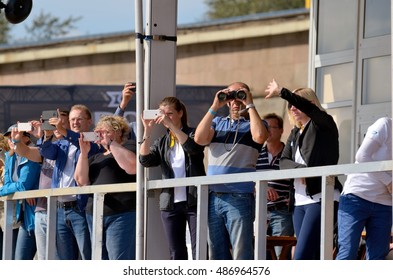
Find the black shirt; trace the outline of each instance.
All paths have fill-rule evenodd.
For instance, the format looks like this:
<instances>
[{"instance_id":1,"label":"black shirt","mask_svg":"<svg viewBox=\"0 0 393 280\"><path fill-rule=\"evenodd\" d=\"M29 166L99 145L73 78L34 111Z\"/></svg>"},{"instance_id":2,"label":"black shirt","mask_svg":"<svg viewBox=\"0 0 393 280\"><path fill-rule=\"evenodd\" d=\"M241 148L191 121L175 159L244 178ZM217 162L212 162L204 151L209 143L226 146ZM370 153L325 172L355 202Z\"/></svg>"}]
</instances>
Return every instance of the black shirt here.
<instances>
[{"instance_id":1,"label":"black shirt","mask_svg":"<svg viewBox=\"0 0 393 280\"><path fill-rule=\"evenodd\" d=\"M119 183L136 182L136 174L127 174L118 164L111 153L107 155L100 153L94 155L89 158L89 177L91 185L114 184ZM104 214L105 216L123 213L124 212L136 210L136 192L124 192L122 193L109 193L104 196ZM136 146L135 141L128 140L123 146L127 149L135 153L136 151ZM93 213L93 197L90 195L86 207L86 213L91 214Z\"/></svg>"}]
</instances>

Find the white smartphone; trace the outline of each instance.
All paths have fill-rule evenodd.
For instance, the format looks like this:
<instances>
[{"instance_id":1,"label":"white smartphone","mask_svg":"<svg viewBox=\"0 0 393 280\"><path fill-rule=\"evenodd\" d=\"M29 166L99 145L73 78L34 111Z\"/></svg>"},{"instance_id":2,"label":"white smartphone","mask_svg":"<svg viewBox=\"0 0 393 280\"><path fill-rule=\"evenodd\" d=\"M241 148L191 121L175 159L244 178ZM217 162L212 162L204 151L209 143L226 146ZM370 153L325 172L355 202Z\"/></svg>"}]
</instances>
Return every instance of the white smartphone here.
<instances>
[{"instance_id":1,"label":"white smartphone","mask_svg":"<svg viewBox=\"0 0 393 280\"><path fill-rule=\"evenodd\" d=\"M99 134L95 132L82 132L83 136L83 140L85 141L94 142L99 140L100 138Z\"/></svg>"},{"instance_id":2,"label":"white smartphone","mask_svg":"<svg viewBox=\"0 0 393 280\"><path fill-rule=\"evenodd\" d=\"M159 109L156 109L152 110L144 110L143 113L143 118L147 120L151 119L155 119L157 116L161 116L162 114L160 110Z\"/></svg>"},{"instance_id":3,"label":"white smartphone","mask_svg":"<svg viewBox=\"0 0 393 280\"><path fill-rule=\"evenodd\" d=\"M18 123L17 125L18 131L32 131L32 124L28 122L24 122L26 123Z\"/></svg>"}]
</instances>

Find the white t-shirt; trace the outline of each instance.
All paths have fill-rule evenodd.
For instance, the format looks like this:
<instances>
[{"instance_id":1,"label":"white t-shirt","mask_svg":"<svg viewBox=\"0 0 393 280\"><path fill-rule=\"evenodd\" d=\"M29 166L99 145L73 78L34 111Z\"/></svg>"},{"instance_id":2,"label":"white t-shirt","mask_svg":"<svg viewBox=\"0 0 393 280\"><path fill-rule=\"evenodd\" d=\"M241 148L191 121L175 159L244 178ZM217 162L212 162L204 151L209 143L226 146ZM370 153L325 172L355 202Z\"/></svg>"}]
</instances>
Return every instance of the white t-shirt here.
<instances>
[{"instance_id":1,"label":"white t-shirt","mask_svg":"<svg viewBox=\"0 0 393 280\"><path fill-rule=\"evenodd\" d=\"M71 144L70 144L68 152L68 156L64 170L60 179L59 186L61 188L75 187L74 173L75 171L75 158L77 150L77 147ZM57 199L62 202L75 201L76 199L76 195L72 195L68 196L62 196Z\"/></svg>"},{"instance_id":2,"label":"white t-shirt","mask_svg":"<svg viewBox=\"0 0 393 280\"><path fill-rule=\"evenodd\" d=\"M185 166L185 158L184 151L181 144L179 144L176 140L174 146L170 151L170 160L172 168L174 172L174 178L184 178L186 177ZM174 188L174 203L186 201L187 199L186 187L178 187Z\"/></svg>"},{"instance_id":3,"label":"white t-shirt","mask_svg":"<svg viewBox=\"0 0 393 280\"><path fill-rule=\"evenodd\" d=\"M382 172L359 173L349 174L345 183L342 194L347 194L351 193L359 197L372 202L390 206L392 205L392 196L387 189L387 185L392 182L392 171L384 171ZM356 154L356 159L355 163L388 160L392 160L392 119L385 117L379 119L368 128L366 135L361 145Z\"/></svg>"},{"instance_id":4,"label":"white t-shirt","mask_svg":"<svg viewBox=\"0 0 393 280\"><path fill-rule=\"evenodd\" d=\"M295 194L295 206L307 205L308 204L321 202L322 194L320 193L315 194L310 197L310 196L306 194L306 185L304 181L304 178L295 178L294 182ZM306 165L306 164L300 153L299 146L296 151L295 158L295 162ZM339 198L340 194L339 192L336 188L334 191L334 200L339 202Z\"/></svg>"}]
</instances>

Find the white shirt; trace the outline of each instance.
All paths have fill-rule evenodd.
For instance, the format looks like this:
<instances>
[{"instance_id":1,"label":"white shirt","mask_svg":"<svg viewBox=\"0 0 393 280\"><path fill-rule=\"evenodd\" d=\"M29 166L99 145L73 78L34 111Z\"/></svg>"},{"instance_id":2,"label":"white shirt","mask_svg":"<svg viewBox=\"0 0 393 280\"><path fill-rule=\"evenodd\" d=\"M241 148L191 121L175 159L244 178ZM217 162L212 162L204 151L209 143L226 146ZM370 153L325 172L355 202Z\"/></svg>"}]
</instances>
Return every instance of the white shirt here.
<instances>
[{"instance_id":1,"label":"white shirt","mask_svg":"<svg viewBox=\"0 0 393 280\"><path fill-rule=\"evenodd\" d=\"M77 151L77 147L71 144L70 143L68 152L68 156L65 167L62 174L61 179L60 177L59 187L62 188L74 187L75 185L74 175L75 169L75 156ZM75 201L76 199L76 195L72 195L68 196L62 196L57 199L62 202Z\"/></svg>"},{"instance_id":2,"label":"white shirt","mask_svg":"<svg viewBox=\"0 0 393 280\"><path fill-rule=\"evenodd\" d=\"M179 144L176 140L174 146L170 151L170 161L174 174L174 178L184 178L186 177L185 166L185 158L184 151L181 144ZM187 200L187 196L186 187L177 187L175 188L174 189L174 203L186 201Z\"/></svg>"},{"instance_id":3,"label":"white shirt","mask_svg":"<svg viewBox=\"0 0 393 280\"><path fill-rule=\"evenodd\" d=\"M391 206L392 204L392 197L386 186L392 182L392 171L380 171L382 172L359 173L349 174L345 183L342 194L347 194L351 193L370 202ZM355 163L388 160L392 160L392 119L385 117L379 119L368 128L366 135L361 145L356 154L356 159Z\"/></svg>"}]
</instances>

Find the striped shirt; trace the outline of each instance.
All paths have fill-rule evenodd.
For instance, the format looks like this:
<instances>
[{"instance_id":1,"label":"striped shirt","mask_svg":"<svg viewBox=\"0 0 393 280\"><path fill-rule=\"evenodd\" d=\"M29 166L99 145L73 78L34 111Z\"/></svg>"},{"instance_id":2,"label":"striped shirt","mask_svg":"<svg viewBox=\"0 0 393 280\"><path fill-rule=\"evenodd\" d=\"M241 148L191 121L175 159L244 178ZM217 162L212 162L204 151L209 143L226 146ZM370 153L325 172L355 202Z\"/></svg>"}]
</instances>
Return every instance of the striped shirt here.
<instances>
[{"instance_id":1,"label":"striped shirt","mask_svg":"<svg viewBox=\"0 0 393 280\"><path fill-rule=\"evenodd\" d=\"M274 201L269 201L267 206L278 206L289 205L289 201L291 196L291 192L293 188L291 180L287 179L282 179L280 180L268 181L268 186L274 188L277 192L279 196L278 200ZM282 153L282 149L274 158L268 151L265 144L260 151L256 166L257 171L279 170L279 163ZM282 143L282 147L284 147L285 143Z\"/></svg>"},{"instance_id":2,"label":"striped shirt","mask_svg":"<svg viewBox=\"0 0 393 280\"><path fill-rule=\"evenodd\" d=\"M236 120L232 120L228 117L217 117L213 119L212 127L215 130L215 134L208 148L208 166L207 175L213 175L251 172L256 171L256 164L259 152L262 146L262 145L253 141L250 129L250 121L243 118ZM253 193L255 182L242 182L238 183L214 184L209 186L210 190L215 192L236 193Z\"/></svg>"}]
</instances>

